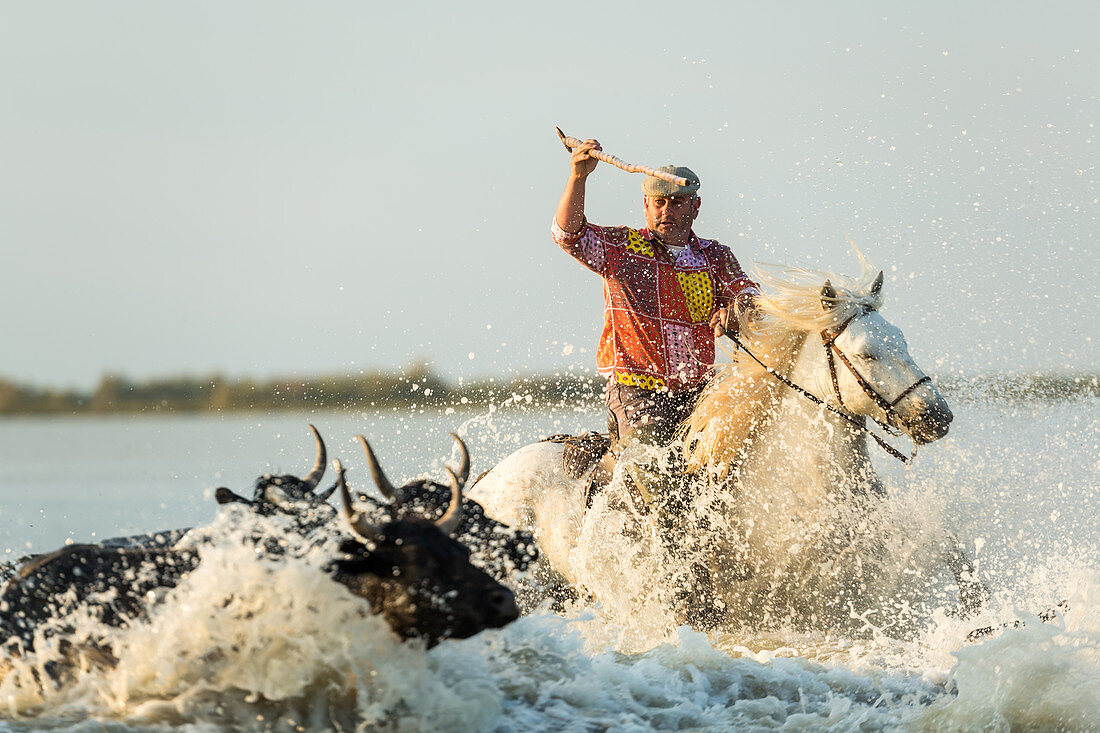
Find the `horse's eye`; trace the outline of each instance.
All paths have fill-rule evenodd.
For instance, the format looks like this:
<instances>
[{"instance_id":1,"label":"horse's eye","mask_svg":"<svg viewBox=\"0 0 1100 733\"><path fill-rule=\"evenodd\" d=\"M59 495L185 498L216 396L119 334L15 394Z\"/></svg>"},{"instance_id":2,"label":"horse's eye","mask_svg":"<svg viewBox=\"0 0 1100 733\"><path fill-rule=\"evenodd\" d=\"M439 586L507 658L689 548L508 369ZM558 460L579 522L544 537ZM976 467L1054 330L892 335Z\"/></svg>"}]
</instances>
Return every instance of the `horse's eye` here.
<instances>
[{"instance_id":1,"label":"horse's eye","mask_svg":"<svg viewBox=\"0 0 1100 733\"><path fill-rule=\"evenodd\" d=\"M865 361L874 361L878 360L877 354L866 352L868 353L860 353L856 355L858 359Z\"/></svg>"}]
</instances>

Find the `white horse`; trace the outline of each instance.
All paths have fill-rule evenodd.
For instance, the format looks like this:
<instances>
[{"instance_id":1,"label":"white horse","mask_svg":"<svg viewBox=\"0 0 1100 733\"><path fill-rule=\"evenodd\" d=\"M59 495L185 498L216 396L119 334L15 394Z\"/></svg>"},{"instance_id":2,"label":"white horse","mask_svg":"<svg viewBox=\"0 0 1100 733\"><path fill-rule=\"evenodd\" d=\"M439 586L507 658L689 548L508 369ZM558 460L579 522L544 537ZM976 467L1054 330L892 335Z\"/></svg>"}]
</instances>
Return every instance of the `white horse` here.
<instances>
[{"instance_id":1,"label":"white horse","mask_svg":"<svg viewBox=\"0 0 1100 733\"><path fill-rule=\"evenodd\" d=\"M588 592L622 620L663 607L669 623L682 621L671 600L693 593L691 565L710 578L711 591L736 626L794 623L815 628L873 624L868 615L899 604L906 609L927 593L927 578L946 565L956 576L963 605L973 605L984 588L969 582L974 570L949 534L914 523L914 508L888 502L870 459L865 417L905 433L918 446L946 436L953 415L942 395L913 361L901 331L879 314L883 276L864 265L863 275L852 283L800 270L766 278L770 294L759 301L763 316L741 324L741 339L752 355L790 382L805 389L817 402L787 385L742 350L734 354L705 391L681 432L683 463L692 477L687 511L673 536L615 480L586 508L585 493L589 477L573 478L563 470L563 445L543 442L521 448L489 471L470 492L492 518L534 532L548 573Z\"/></svg>"}]
</instances>

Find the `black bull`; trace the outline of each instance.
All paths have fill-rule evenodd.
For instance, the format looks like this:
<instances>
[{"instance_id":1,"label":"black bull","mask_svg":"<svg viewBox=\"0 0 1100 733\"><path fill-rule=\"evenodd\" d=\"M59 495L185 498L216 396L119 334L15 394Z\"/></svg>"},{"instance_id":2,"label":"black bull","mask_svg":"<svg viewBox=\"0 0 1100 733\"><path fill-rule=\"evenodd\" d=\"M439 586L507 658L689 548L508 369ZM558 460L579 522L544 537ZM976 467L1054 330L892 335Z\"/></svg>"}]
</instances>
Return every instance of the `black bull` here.
<instances>
[{"instance_id":1,"label":"black bull","mask_svg":"<svg viewBox=\"0 0 1100 733\"><path fill-rule=\"evenodd\" d=\"M519 617L512 592L470 562L470 549L448 535L463 521L462 485L452 476L451 501L439 521L409 515L392 521L372 522L354 504L338 461L336 485L324 492L314 493L326 464L324 443L311 425L318 444L318 460L305 479L289 476L264 476L256 482L256 501L243 500L259 514L281 512L290 514L304 535L336 519L336 511L324 500L339 488L351 531L339 544L337 553L325 566L323 571L368 603L402 639L424 638L430 646L447 637L465 638L487 628L501 627ZM108 626L125 626L145 613L156 590L175 587L200 561L201 549L181 547L78 545L30 558L0 592L0 634L10 648L29 650L41 625L83 605ZM224 488L217 491L221 502L241 499Z\"/></svg>"},{"instance_id":2,"label":"black bull","mask_svg":"<svg viewBox=\"0 0 1100 733\"><path fill-rule=\"evenodd\" d=\"M442 519L451 507L455 482L462 491L470 476L470 460L468 451L462 440L452 433L460 451L461 459L457 473L447 470L452 480L451 487L425 479L413 480L397 488L390 483L369 444L362 435L356 436L363 448L376 486L387 501L381 502L357 491L358 501L367 508L365 512L372 521L383 523L415 518ZM473 562L501 582L514 578L514 573L526 570L539 556L532 533L515 529L487 516L479 502L463 497L457 522L451 529L454 538L471 550ZM289 476L264 476L257 480L252 499L245 498L224 487L216 490L216 499L220 504L242 503L261 515L285 514L291 516L305 532L335 521L336 511L326 502L335 487L323 492L313 492L317 479L310 481L319 466L323 467L326 457L324 443L311 425L314 432L318 452L314 467L304 480Z\"/></svg>"},{"instance_id":3,"label":"black bull","mask_svg":"<svg viewBox=\"0 0 1100 733\"><path fill-rule=\"evenodd\" d=\"M539 556L532 533L516 529L487 516L482 506L472 499L464 499L462 517L455 530L455 537L473 550L473 561L502 582L514 577L516 572L526 570ZM412 516L437 517L443 514L449 503L452 489L436 482L424 479L414 480L396 488L387 478L372 448L362 435L357 435L364 450L374 483L389 503L372 502L367 496L360 494L360 501L375 504L370 516L377 521L393 521ZM468 450L460 438L452 433L460 452L460 464L457 474L457 482L463 488L470 477L470 460Z\"/></svg>"}]
</instances>

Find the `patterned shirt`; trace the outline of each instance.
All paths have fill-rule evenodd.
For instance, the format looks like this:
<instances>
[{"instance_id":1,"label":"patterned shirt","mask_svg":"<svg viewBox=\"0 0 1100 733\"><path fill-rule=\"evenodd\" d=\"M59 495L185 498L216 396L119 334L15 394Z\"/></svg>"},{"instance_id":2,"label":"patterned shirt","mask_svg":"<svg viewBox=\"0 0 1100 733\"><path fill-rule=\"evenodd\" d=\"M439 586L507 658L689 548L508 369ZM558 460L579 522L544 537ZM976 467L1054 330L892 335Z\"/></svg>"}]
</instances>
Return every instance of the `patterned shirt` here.
<instances>
[{"instance_id":1,"label":"patterned shirt","mask_svg":"<svg viewBox=\"0 0 1100 733\"><path fill-rule=\"evenodd\" d=\"M650 230L625 227L601 227L586 222L576 234L565 233L555 222L552 228L553 238L567 253L604 278L604 325L597 352L598 371L621 384L653 390L677 391L700 385L709 378L715 358L714 333L709 321L717 309L730 306L734 299L759 293L758 286L745 275L729 248L711 240L699 239L693 232L689 243L675 258Z\"/></svg>"}]
</instances>

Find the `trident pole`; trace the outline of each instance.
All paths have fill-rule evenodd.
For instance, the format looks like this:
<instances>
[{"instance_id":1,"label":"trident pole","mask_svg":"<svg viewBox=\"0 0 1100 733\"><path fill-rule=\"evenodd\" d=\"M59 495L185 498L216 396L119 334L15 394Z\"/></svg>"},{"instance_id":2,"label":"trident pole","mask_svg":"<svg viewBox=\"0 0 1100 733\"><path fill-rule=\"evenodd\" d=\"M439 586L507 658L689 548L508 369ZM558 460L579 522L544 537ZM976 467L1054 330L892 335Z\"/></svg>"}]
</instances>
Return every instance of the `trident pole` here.
<instances>
[{"instance_id":1,"label":"trident pole","mask_svg":"<svg viewBox=\"0 0 1100 733\"><path fill-rule=\"evenodd\" d=\"M592 157L631 173L644 173L680 186L686 186L693 182L688 179L646 166L626 163L614 156L599 150L593 150L588 153ZM554 127L564 146L571 152L576 148L582 145L583 141L565 135L560 128Z\"/></svg>"}]
</instances>

